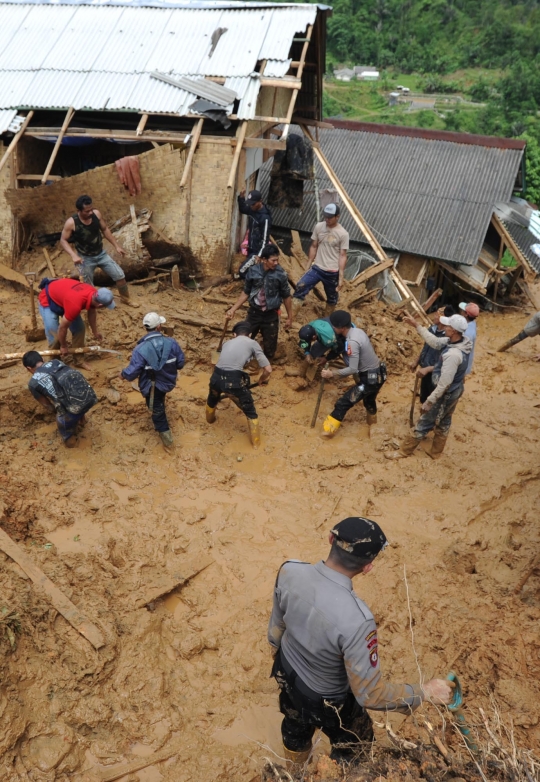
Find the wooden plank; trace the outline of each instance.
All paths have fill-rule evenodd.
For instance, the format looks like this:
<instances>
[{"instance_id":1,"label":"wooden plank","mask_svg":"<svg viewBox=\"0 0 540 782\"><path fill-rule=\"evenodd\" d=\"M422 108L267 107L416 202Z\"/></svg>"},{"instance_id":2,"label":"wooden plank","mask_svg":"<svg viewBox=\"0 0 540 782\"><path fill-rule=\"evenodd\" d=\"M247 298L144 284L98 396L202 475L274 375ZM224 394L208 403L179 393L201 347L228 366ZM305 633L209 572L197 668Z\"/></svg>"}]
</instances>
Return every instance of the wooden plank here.
<instances>
[{"instance_id":1,"label":"wooden plank","mask_svg":"<svg viewBox=\"0 0 540 782\"><path fill-rule=\"evenodd\" d=\"M367 281L378 274L394 265L394 259L388 259L386 261L372 265L359 274L351 281L350 285L355 287Z\"/></svg>"},{"instance_id":2,"label":"wooden plank","mask_svg":"<svg viewBox=\"0 0 540 782\"><path fill-rule=\"evenodd\" d=\"M43 176L41 180L41 184L45 185L47 181L58 152L62 143L63 138L75 112L74 108L70 107L67 112L59 134L57 138Z\"/></svg>"},{"instance_id":3,"label":"wooden plank","mask_svg":"<svg viewBox=\"0 0 540 782\"><path fill-rule=\"evenodd\" d=\"M136 130L136 136L140 136L144 130L145 127L148 120L149 114L145 113L144 112L139 123Z\"/></svg>"},{"instance_id":4,"label":"wooden plank","mask_svg":"<svg viewBox=\"0 0 540 782\"><path fill-rule=\"evenodd\" d=\"M253 138L254 137L244 139L244 148L259 148L273 150L282 150L286 149L286 140L275 139ZM230 141L231 147L236 147L238 142L234 137Z\"/></svg>"},{"instance_id":5,"label":"wooden plank","mask_svg":"<svg viewBox=\"0 0 540 782\"><path fill-rule=\"evenodd\" d=\"M236 178L236 173L247 129L247 121L244 120L237 133L237 144L235 150L227 184L227 188L232 188L235 186Z\"/></svg>"},{"instance_id":6,"label":"wooden plank","mask_svg":"<svg viewBox=\"0 0 540 782\"><path fill-rule=\"evenodd\" d=\"M438 260L437 263L440 267L446 270L460 279L468 285L482 294L486 294L486 287L473 278L468 276L458 269L442 261Z\"/></svg>"},{"instance_id":7,"label":"wooden plank","mask_svg":"<svg viewBox=\"0 0 540 782\"><path fill-rule=\"evenodd\" d=\"M334 125L329 122L321 121L314 120L302 117L293 116L292 120L293 124L304 125L312 127L323 129L334 129Z\"/></svg>"},{"instance_id":8,"label":"wooden plank","mask_svg":"<svg viewBox=\"0 0 540 782\"><path fill-rule=\"evenodd\" d=\"M17 180L22 181L40 181L43 179L42 175L36 174L17 174ZM47 181L57 181L62 179L62 177L57 175L50 175L47 177Z\"/></svg>"},{"instance_id":9,"label":"wooden plank","mask_svg":"<svg viewBox=\"0 0 540 782\"><path fill-rule=\"evenodd\" d=\"M11 154L16 147L19 140L25 132L29 123L34 115L34 111L29 111L29 112L21 126L19 130L15 135L9 145L0 161L0 171L2 170L9 158Z\"/></svg>"},{"instance_id":10,"label":"wooden plank","mask_svg":"<svg viewBox=\"0 0 540 782\"><path fill-rule=\"evenodd\" d=\"M47 265L49 272L53 277L57 276L48 251L47 248L43 247L42 249Z\"/></svg>"},{"instance_id":11,"label":"wooden plank","mask_svg":"<svg viewBox=\"0 0 540 782\"><path fill-rule=\"evenodd\" d=\"M442 294L444 289L439 288L436 289L422 305L422 306L426 313L429 309Z\"/></svg>"},{"instance_id":12,"label":"wooden plank","mask_svg":"<svg viewBox=\"0 0 540 782\"><path fill-rule=\"evenodd\" d=\"M100 782L114 782L124 776L128 775L168 759L185 749L185 743L180 743L158 751L149 756L141 757L131 762L119 765L111 769L99 769L92 772L98 774L98 778Z\"/></svg>"},{"instance_id":13,"label":"wooden plank","mask_svg":"<svg viewBox=\"0 0 540 782\"><path fill-rule=\"evenodd\" d=\"M20 284L27 288L28 288L27 281L23 274L21 274L13 269L2 263L0 263L0 277L11 282L15 282Z\"/></svg>"},{"instance_id":14,"label":"wooden plank","mask_svg":"<svg viewBox=\"0 0 540 782\"><path fill-rule=\"evenodd\" d=\"M531 265L527 258L516 243L513 238L508 232L505 226L495 213L492 217L492 223L501 237L503 238L508 248L514 256L517 262L523 266L524 272L527 282L533 281L536 277L537 273Z\"/></svg>"},{"instance_id":15,"label":"wooden plank","mask_svg":"<svg viewBox=\"0 0 540 782\"><path fill-rule=\"evenodd\" d=\"M33 561L28 555L4 530L0 528L0 549L18 564L34 583L37 587L36 592L48 598L52 604L76 630L88 640L97 650L106 644L101 632L64 594L45 574Z\"/></svg>"},{"instance_id":16,"label":"wooden plank","mask_svg":"<svg viewBox=\"0 0 540 782\"><path fill-rule=\"evenodd\" d=\"M185 166L180 183L180 189L184 188L190 175L193 160L195 153L202 131L204 120L204 118L200 118L194 125L192 130L190 146Z\"/></svg>"},{"instance_id":17,"label":"wooden plank","mask_svg":"<svg viewBox=\"0 0 540 782\"><path fill-rule=\"evenodd\" d=\"M143 595L136 596L134 600L135 608L140 608L162 597L178 587L182 586L209 566L214 562L214 558L208 555L198 557L197 561L181 567L176 573L160 575L157 581L150 586L146 587Z\"/></svg>"}]
</instances>

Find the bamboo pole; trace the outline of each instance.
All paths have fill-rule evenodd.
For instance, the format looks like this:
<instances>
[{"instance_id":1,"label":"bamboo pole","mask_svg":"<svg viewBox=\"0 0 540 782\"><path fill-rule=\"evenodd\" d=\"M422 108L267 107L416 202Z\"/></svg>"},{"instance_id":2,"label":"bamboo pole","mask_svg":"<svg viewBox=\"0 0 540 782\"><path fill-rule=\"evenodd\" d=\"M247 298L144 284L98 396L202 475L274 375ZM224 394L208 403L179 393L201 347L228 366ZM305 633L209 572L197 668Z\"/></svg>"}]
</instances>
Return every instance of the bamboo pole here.
<instances>
[{"instance_id":1,"label":"bamboo pole","mask_svg":"<svg viewBox=\"0 0 540 782\"><path fill-rule=\"evenodd\" d=\"M136 135L139 136L141 135L145 127L148 120L149 115L148 113L144 113L141 118L136 130Z\"/></svg>"},{"instance_id":2,"label":"bamboo pole","mask_svg":"<svg viewBox=\"0 0 540 782\"><path fill-rule=\"evenodd\" d=\"M241 125L237 135L237 142L227 185L228 188L232 188L235 186L236 174L237 169L247 130L247 121L243 121L242 125Z\"/></svg>"},{"instance_id":3,"label":"bamboo pole","mask_svg":"<svg viewBox=\"0 0 540 782\"><path fill-rule=\"evenodd\" d=\"M2 158L0 161L0 171L2 170L16 146L19 140L24 133L35 112L33 111L29 111L29 112L19 130L15 135L12 140Z\"/></svg>"},{"instance_id":4,"label":"bamboo pole","mask_svg":"<svg viewBox=\"0 0 540 782\"><path fill-rule=\"evenodd\" d=\"M56 141L44 174L40 181L42 185L46 184L49 175L55 160L65 134L75 112L74 108L70 107L67 112L59 134Z\"/></svg>"},{"instance_id":5,"label":"bamboo pole","mask_svg":"<svg viewBox=\"0 0 540 782\"><path fill-rule=\"evenodd\" d=\"M182 176L180 184L180 188L184 188L188 180L190 173L194 156L202 131L204 120L204 118L200 118L193 126L191 142L185 167Z\"/></svg>"}]
</instances>

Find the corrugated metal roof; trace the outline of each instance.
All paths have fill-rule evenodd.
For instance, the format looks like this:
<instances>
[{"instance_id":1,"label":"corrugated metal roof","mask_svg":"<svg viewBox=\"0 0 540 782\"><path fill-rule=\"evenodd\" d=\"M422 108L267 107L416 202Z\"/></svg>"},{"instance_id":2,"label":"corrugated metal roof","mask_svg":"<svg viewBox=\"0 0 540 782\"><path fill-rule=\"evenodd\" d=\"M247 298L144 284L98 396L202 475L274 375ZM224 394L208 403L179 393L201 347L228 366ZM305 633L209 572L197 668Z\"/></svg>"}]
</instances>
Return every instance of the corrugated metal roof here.
<instances>
[{"instance_id":1,"label":"corrugated metal roof","mask_svg":"<svg viewBox=\"0 0 540 782\"><path fill-rule=\"evenodd\" d=\"M540 248L540 240L528 229L512 221L503 221L504 225L533 268L540 274L540 255L535 252L532 248Z\"/></svg>"},{"instance_id":2,"label":"corrugated metal roof","mask_svg":"<svg viewBox=\"0 0 540 782\"><path fill-rule=\"evenodd\" d=\"M521 160L522 150L490 147L373 132L336 129L319 131L319 138L323 151L338 177L383 246L459 264L474 265L477 261L496 202L510 199ZM304 210L273 209L273 218L276 225L310 232L316 220L314 194L308 194ZM341 221L354 241L367 241L344 208ZM317 176L320 189L331 187L331 183L317 162ZM270 164L266 166L260 180L264 195L268 192Z\"/></svg>"},{"instance_id":3,"label":"corrugated metal roof","mask_svg":"<svg viewBox=\"0 0 540 782\"><path fill-rule=\"evenodd\" d=\"M0 110L0 134L4 133L8 129L15 118L17 114L17 110L6 109L8 110Z\"/></svg>"},{"instance_id":4,"label":"corrugated metal roof","mask_svg":"<svg viewBox=\"0 0 540 782\"><path fill-rule=\"evenodd\" d=\"M267 59L268 75L274 78L284 78L290 66L289 54L294 37L303 34L316 17L318 6L310 4L197 3L188 5L160 3L102 3L97 5L71 2L55 3L0 3L0 109L32 108L121 109L155 113L190 113L189 106L196 99L193 94L149 79L149 72L157 71L175 78L213 76L226 77L225 85L231 89L231 79L245 80L238 115L245 120L254 116L260 83L251 76L260 60ZM216 42L211 36L220 28L223 32ZM227 113L234 111L231 103Z\"/></svg>"}]
</instances>

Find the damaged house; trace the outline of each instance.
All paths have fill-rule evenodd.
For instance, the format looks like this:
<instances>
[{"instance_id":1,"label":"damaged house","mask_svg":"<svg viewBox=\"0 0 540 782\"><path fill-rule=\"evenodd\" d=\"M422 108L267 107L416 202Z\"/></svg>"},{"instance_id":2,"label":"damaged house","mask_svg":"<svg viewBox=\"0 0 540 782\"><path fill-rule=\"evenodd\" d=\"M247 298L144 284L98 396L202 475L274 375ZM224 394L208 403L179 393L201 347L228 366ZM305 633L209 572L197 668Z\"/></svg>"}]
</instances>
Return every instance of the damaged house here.
<instances>
[{"instance_id":1,"label":"damaged house","mask_svg":"<svg viewBox=\"0 0 540 782\"><path fill-rule=\"evenodd\" d=\"M454 297L459 288L492 300L509 292L517 282L529 295L528 284L540 270L540 255L533 254L538 241L527 227L529 216L517 221L514 192L523 189L525 141L414 128L331 120L333 127L316 127L315 145L321 150L315 164L315 180L306 187L302 208L284 208L282 203L272 199L272 169L267 165L262 169L259 184L273 210L274 231L286 238L289 229L299 231L306 249L312 229L328 200L342 200L334 188L341 186L373 235L368 237L347 205L342 203L341 221L352 237L347 276L351 279L383 256L371 250L378 241L387 256L395 259L394 267L408 287L408 291L396 290L387 273L383 294L395 303L412 294L422 305L438 287Z\"/></svg>"},{"instance_id":2,"label":"damaged house","mask_svg":"<svg viewBox=\"0 0 540 782\"><path fill-rule=\"evenodd\" d=\"M238 190L253 187L264 156L285 148L290 122L316 123L322 115L322 87L328 7L309 4L256 3L201 0L194 2L164 2L160 0L67 0L38 2L0 2L0 260L10 266L32 241L59 233L79 194L89 193L109 224L130 215L151 214L145 237L168 248L186 248L186 254L195 259L197 277L211 279L229 272L231 257L241 241L242 225L235 198Z\"/></svg>"}]
</instances>

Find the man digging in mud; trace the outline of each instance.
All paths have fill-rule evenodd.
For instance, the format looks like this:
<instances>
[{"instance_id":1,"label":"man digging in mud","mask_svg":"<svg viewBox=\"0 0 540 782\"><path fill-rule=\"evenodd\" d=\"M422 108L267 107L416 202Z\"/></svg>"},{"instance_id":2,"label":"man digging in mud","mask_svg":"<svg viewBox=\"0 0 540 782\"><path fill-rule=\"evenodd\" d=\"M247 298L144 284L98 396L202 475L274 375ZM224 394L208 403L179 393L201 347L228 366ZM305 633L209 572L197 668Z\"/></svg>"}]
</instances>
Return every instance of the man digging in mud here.
<instances>
[{"instance_id":1,"label":"man digging in mud","mask_svg":"<svg viewBox=\"0 0 540 782\"><path fill-rule=\"evenodd\" d=\"M100 212L92 207L92 198L87 195L81 195L76 202L76 213L66 220L62 233L60 243L65 252L69 254L75 265L77 275L82 277L86 283L93 284L95 268L100 268L115 282L121 298L124 302L138 307L129 300L129 291L122 268L113 260L103 248L103 236L112 244L118 254L125 256L125 251L117 241L104 221Z\"/></svg>"},{"instance_id":2,"label":"man digging in mud","mask_svg":"<svg viewBox=\"0 0 540 782\"><path fill-rule=\"evenodd\" d=\"M214 423L216 419L215 409L223 395L230 397L247 417L252 445L256 449L260 444L259 421L250 389L250 376L242 370L252 359L256 359L263 371L259 382L263 384L267 383L272 369L271 365L257 342L250 338L252 327L251 323L247 321L242 321L234 325L232 331L235 337L224 344L220 356L210 380L210 385L206 408L206 419L208 423Z\"/></svg>"},{"instance_id":3,"label":"man digging in mud","mask_svg":"<svg viewBox=\"0 0 540 782\"><path fill-rule=\"evenodd\" d=\"M448 318L441 315L440 322L446 336L438 338L409 315L403 321L415 327L419 334L429 346L439 350L439 358L434 366L430 367L434 389L421 406L422 414L412 434L403 441L398 451L384 454L387 459L401 459L412 455L422 440L434 429L434 436L431 450L429 454L433 459L439 458L443 453L450 428L453 414L464 389L464 385L472 344L464 335L468 325L466 318L460 315L453 315Z\"/></svg>"},{"instance_id":4,"label":"man digging in mud","mask_svg":"<svg viewBox=\"0 0 540 782\"><path fill-rule=\"evenodd\" d=\"M71 279L58 279L50 281L45 277L40 283L41 291L38 298L39 311L42 318L47 340L51 349L60 349L62 357L70 353L66 342L68 329L72 335L72 348L80 348L85 346L85 325L81 316L83 310L88 311L88 321L95 339L101 341L102 337L97 328L97 308L115 309L115 305L112 292L107 288L97 289L91 285ZM85 369L91 369L77 353L73 362Z\"/></svg>"},{"instance_id":5,"label":"man digging in mud","mask_svg":"<svg viewBox=\"0 0 540 782\"><path fill-rule=\"evenodd\" d=\"M338 357L344 352L345 339L334 330L329 318L314 319L308 324L301 327L299 331L299 346L304 355L304 360L299 370L286 370L286 375L290 377L299 377L300 379L296 390L300 390L306 387L314 378L319 366Z\"/></svg>"},{"instance_id":6,"label":"man digging in mud","mask_svg":"<svg viewBox=\"0 0 540 782\"><path fill-rule=\"evenodd\" d=\"M365 709L407 713L417 708L424 699L447 705L452 699L452 683L436 678L424 684L391 684L383 681L379 662L377 628L371 611L353 590L352 578L369 573L377 556L387 545L386 537L376 522L360 517L349 517L337 523L328 536L331 548L327 559L314 565L294 560L285 562L280 568L274 589L273 608L268 629L268 639L275 652L272 674L280 687L279 704L283 718L281 729L286 758L299 767L307 761L311 751L313 734L318 727L328 736L332 745L331 759L348 763L368 751L373 738L372 723Z\"/></svg>"},{"instance_id":7,"label":"man digging in mud","mask_svg":"<svg viewBox=\"0 0 540 782\"><path fill-rule=\"evenodd\" d=\"M147 332L138 342L132 354L129 366L120 372L120 377L129 381L139 378L139 389L150 411L154 427L166 449L174 445L173 436L166 415L165 404L166 394L174 389L176 385L178 371L183 368L185 361L182 349L173 338L164 336L161 332L166 319L155 312L144 315L143 324Z\"/></svg>"}]
</instances>

